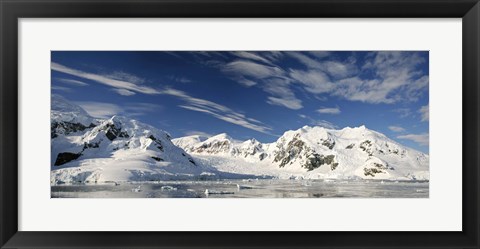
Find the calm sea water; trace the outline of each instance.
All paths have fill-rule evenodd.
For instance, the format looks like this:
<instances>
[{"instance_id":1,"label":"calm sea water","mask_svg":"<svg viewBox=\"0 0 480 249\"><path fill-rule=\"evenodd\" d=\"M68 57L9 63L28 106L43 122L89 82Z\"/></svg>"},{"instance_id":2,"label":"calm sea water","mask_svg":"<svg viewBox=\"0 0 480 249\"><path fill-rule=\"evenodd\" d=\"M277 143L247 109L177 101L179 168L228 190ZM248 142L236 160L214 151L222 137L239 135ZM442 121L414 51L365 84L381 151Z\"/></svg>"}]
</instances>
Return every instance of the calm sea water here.
<instances>
[{"instance_id":1,"label":"calm sea water","mask_svg":"<svg viewBox=\"0 0 480 249\"><path fill-rule=\"evenodd\" d=\"M223 180L221 181L180 181L142 182L132 182L104 184L55 185L51 187L51 198L57 198L429 198L429 183L417 181L337 181L311 180Z\"/></svg>"}]
</instances>

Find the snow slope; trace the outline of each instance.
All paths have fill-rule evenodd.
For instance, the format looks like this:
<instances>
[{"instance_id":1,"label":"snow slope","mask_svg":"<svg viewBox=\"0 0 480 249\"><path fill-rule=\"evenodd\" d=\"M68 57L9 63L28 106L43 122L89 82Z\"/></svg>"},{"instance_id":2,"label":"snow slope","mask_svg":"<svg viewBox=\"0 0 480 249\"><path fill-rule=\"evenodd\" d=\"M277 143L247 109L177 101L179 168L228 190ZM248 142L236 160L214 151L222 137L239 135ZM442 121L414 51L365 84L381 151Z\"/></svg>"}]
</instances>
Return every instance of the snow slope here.
<instances>
[{"instance_id":1,"label":"snow slope","mask_svg":"<svg viewBox=\"0 0 480 249\"><path fill-rule=\"evenodd\" d=\"M73 104L58 95L52 95L51 128L51 183L76 182L141 181L206 178L214 177L217 172L214 168L198 164L182 149L173 144L169 135L165 132L140 122L119 116L115 116L106 120L98 120L91 117L80 107Z\"/></svg>"},{"instance_id":2,"label":"snow slope","mask_svg":"<svg viewBox=\"0 0 480 249\"><path fill-rule=\"evenodd\" d=\"M364 126L353 128L348 127L340 130L327 129L322 127L312 127L306 126L300 129L286 132L275 142L263 144L253 139L242 142L235 142L226 134L217 135L203 141L194 139L181 138L171 140L177 145L183 148L197 160L202 161L223 171L264 175L270 175L280 178L330 178L353 179L425 180L429 180L429 157L425 154L404 146L388 138L382 134L368 129Z\"/></svg>"},{"instance_id":3,"label":"snow slope","mask_svg":"<svg viewBox=\"0 0 480 249\"><path fill-rule=\"evenodd\" d=\"M85 110L57 95L52 95L51 118L51 183L86 182L154 181L161 180L186 180L232 178L293 178L324 179L328 178L351 179L429 180L429 156L404 146L388 138L383 134L370 130L363 126L338 130L306 126L296 130L286 131L275 143L262 143L254 139L243 141L234 140L225 133L210 137L193 136L171 139L169 134L141 122L120 116L115 116L105 120L92 118Z\"/></svg>"}]
</instances>

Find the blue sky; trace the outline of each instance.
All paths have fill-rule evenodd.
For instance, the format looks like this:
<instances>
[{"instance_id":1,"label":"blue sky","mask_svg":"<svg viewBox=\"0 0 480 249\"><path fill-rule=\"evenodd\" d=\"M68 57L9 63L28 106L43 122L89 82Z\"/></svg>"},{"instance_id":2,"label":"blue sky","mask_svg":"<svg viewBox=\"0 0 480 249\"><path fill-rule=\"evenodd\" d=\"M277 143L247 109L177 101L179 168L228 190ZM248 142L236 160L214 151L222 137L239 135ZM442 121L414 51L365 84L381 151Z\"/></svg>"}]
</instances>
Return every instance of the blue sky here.
<instances>
[{"instance_id":1,"label":"blue sky","mask_svg":"<svg viewBox=\"0 0 480 249\"><path fill-rule=\"evenodd\" d=\"M305 125L318 125L330 128L356 127L362 125L385 134L389 137L405 145L428 153L428 114L429 56L428 51L276 51L200 51L196 52L132 51L53 51L51 68L52 84L52 93L61 95L82 107L94 117L105 118L115 115L128 116L167 131L174 137L196 134L216 134L225 132L236 139L243 140L253 137L262 142L273 142L287 130L298 129Z\"/></svg>"}]
</instances>

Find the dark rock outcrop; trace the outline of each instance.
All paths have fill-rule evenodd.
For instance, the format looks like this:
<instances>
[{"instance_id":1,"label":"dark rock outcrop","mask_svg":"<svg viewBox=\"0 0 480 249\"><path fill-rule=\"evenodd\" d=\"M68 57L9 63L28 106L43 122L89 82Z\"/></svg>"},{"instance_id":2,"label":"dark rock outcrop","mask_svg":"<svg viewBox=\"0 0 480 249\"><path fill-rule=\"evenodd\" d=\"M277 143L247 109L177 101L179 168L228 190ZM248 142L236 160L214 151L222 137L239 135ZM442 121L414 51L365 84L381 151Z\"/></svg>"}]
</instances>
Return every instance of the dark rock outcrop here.
<instances>
[{"instance_id":1,"label":"dark rock outcrop","mask_svg":"<svg viewBox=\"0 0 480 249\"><path fill-rule=\"evenodd\" d=\"M69 162L77 159L82 155L81 153L63 152L58 154L54 165L57 166L59 166L65 164Z\"/></svg>"}]
</instances>

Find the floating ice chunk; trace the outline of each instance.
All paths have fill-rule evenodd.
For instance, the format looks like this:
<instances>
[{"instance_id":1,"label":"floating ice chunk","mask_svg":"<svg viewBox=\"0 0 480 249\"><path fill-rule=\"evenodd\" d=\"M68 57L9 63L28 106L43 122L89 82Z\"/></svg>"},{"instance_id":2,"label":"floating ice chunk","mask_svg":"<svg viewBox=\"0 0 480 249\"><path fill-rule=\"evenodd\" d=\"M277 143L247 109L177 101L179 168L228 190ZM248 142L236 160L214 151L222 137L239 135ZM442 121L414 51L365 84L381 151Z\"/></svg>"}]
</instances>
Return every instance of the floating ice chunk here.
<instances>
[{"instance_id":1,"label":"floating ice chunk","mask_svg":"<svg viewBox=\"0 0 480 249\"><path fill-rule=\"evenodd\" d=\"M238 190L245 189L252 189L253 187L242 185L237 184L237 188Z\"/></svg>"},{"instance_id":2,"label":"floating ice chunk","mask_svg":"<svg viewBox=\"0 0 480 249\"><path fill-rule=\"evenodd\" d=\"M204 176L215 176L215 173L209 172L203 172L199 175Z\"/></svg>"},{"instance_id":3,"label":"floating ice chunk","mask_svg":"<svg viewBox=\"0 0 480 249\"><path fill-rule=\"evenodd\" d=\"M162 186L161 189L163 191L173 191L177 190L177 188L170 186Z\"/></svg>"},{"instance_id":4,"label":"floating ice chunk","mask_svg":"<svg viewBox=\"0 0 480 249\"><path fill-rule=\"evenodd\" d=\"M132 192L141 192L142 190L141 189L141 185L137 187L133 189L132 188Z\"/></svg>"},{"instance_id":5,"label":"floating ice chunk","mask_svg":"<svg viewBox=\"0 0 480 249\"><path fill-rule=\"evenodd\" d=\"M215 195L230 194L234 194L234 192L226 191L217 191L206 189L205 191L205 195Z\"/></svg>"}]
</instances>

